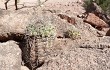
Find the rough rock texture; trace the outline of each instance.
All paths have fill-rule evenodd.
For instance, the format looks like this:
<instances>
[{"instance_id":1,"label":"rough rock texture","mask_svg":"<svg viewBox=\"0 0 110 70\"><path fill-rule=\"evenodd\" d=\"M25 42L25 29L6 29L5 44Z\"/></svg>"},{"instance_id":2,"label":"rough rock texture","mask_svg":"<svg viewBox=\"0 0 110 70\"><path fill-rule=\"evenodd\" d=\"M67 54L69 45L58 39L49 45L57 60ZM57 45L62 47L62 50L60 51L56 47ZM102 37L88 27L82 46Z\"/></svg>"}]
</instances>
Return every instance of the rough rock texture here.
<instances>
[{"instance_id":1,"label":"rough rock texture","mask_svg":"<svg viewBox=\"0 0 110 70\"><path fill-rule=\"evenodd\" d=\"M65 5L65 3L64 2L62 6L62 2L61 0L57 2L56 0L55 3L56 4L48 4L53 0L51 0L46 3L49 7L47 8L54 10L52 9L56 10L60 8L64 8L59 11L65 13L68 13L68 17L70 14L71 16L76 18L76 24L74 26L80 31L81 35L81 39L74 40L74 41L70 39L60 39L55 42L52 48L49 48L46 52L47 56L45 57L47 58L43 66L37 69L38 70L109 70L110 68L110 56L109 54L110 50L108 46L110 41L109 40L109 36L108 38L104 37L98 38L100 37L97 37L100 32L94 28L89 24L82 22L82 20L75 17L76 16L75 14L74 16L75 11L79 11L79 10L73 7L77 5L75 3L74 6L70 3ZM73 25L69 25L67 22L60 20L62 18L59 18L56 20L57 17L55 15L54 19L55 21L52 23L54 24L56 23L56 27L57 27L59 33L61 33L65 31ZM95 48L88 48L86 47L82 48L81 45L85 43L87 46L89 41L94 46L90 45L90 46ZM105 28L107 24L101 20L101 22L103 22L101 26L105 26ZM98 21L98 24L93 23L95 24L94 25L98 26L96 25L100 26ZM82 12L80 7L80 10L81 11L76 13L78 14L81 12ZM100 47L101 44L103 49L99 49ZM56 11L58 15L58 13L60 12L58 11ZM72 6L73 9L69 8ZM93 21L97 19L96 17ZM74 12L74 13L72 13L70 12ZM93 42L96 41L96 43ZM49 6L50 5L52 6ZM57 21L57 24L56 22ZM105 36L105 33L104 34Z\"/></svg>"},{"instance_id":2,"label":"rough rock texture","mask_svg":"<svg viewBox=\"0 0 110 70\"><path fill-rule=\"evenodd\" d=\"M67 16L68 18L67 19L65 18L66 21L63 20L55 14L52 13L48 11L42 10L44 9L36 8L29 8L31 9L27 9L15 11L1 11L2 13L0 15L1 15L0 20L1 21L0 24L1 25L0 30L0 41L14 40L20 40L25 32L26 28L26 26L28 26L30 24L39 23L37 24L42 23L50 23L50 22L55 26L56 26L57 31L58 33L62 33L63 36L63 32L65 32L71 25L72 24L75 24L75 18L68 17L68 14ZM70 24L68 23L72 23Z\"/></svg>"},{"instance_id":3,"label":"rough rock texture","mask_svg":"<svg viewBox=\"0 0 110 70\"><path fill-rule=\"evenodd\" d=\"M30 7L32 8L26 7L22 8L17 11L11 10L14 9L12 5L8 8L10 9L6 11L4 10L0 11L0 36L4 36L2 37L0 37L0 40L3 40L4 37L6 40L10 40L9 36L10 37L11 36L13 40L15 39L16 35L23 34L25 33L26 26L29 24L37 23L35 24L44 23L52 23L56 28L57 32L57 36L61 36L63 38L57 38L51 46L53 47L44 48L47 43L43 43L39 42L37 49L39 50L36 50L34 46L33 48L32 45L35 43L31 43L31 48L32 49L27 50L27 47L26 49L22 49L23 53L27 51L25 50L29 51L27 54L28 56L32 58L27 58L24 56L27 56L22 54L22 56L26 58L27 60L33 60L33 62L30 62L33 67L36 61L34 60L38 59L42 62L43 60L44 64L39 66L42 66L37 69L38 70L110 70L110 48L109 44L110 40L110 37L103 37L106 33L107 32L101 31L100 31L91 26L90 24L83 22L83 19L79 18L77 18L77 15L81 15L84 11L85 12L84 8L81 5L83 4L77 3L81 1L82 0L48 0L47 2L40 7L34 8L36 7ZM71 38L64 38L63 36L64 32L68 30L68 29L72 28L75 29L79 31L82 37L74 40L69 39ZM105 27L108 26L107 24L98 18L99 22L97 20L97 23L93 22L97 19L97 17L92 14L95 19L91 18L93 19L91 24L95 26L101 27ZM75 20L76 25L75 23L74 25L70 24L72 19L71 20L72 16ZM16 67L27 70L29 69L24 66L21 66L21 65ZM63 20L62 17L59 17L58 14L64 15L64 17L66 13L66 16ZM24 42L20 47L24 48ZM9 45L8 43L4 48L11 45ZM14 50L14 47L12 47L11 51L10 51L11 53L13 48ZM36 55L35 51L35 49L38 53ZM26 0L29 1L31 2L31 0ZM13 32L14 34L15 36L13 36ZM21 59L19 62L20 62L21 64ZM13 57L9 58L12 59ZM19 38L18 35L17 38ZM4 49L6 50L8 48ZM20 64L19 63L15 63L18 64ZM27 5L29 4L24 4ZM99 36L100 36L102 37L98 37ZM37 58L35 57L38 56ZM24 64L25 66L25 61ZM12 70L14 69L9 69ZM39 53L39 55L37 55L38 54ZM0 62L1 64L1 60Z\"/></svg>"},{"instance_id":4,"label":"rough rock texture","mask_svg":"<svg viewBox=\"0 0 110 70\"><path fill-rule=\"evenodd\" d=\"M41 2L45 2L45 3L46 4L42 4L45 5L40 7L39 9L39 6L36 10L36 8L32 8L30 9L28 8L31 6L27 5L29 7L20 8L21 7L17 7L21 9L17 10L19 11L13 11L15 8L10 9L10 7L14 7L12 6L10 6L11 2L12 4L14 3L13 0L10 0L8 6L9 4L9 10L8 11L2 10L0 10L0 22L1 20L0 25L0 41L6 41L11 39L11 40L15 39L16 40L21 40L22 37L20 36L24 34L26 27L27 26L31 23L31 24L37 22L39 22L39 18L41 20L47 19L46 20L42 22L46 22L47 20L51 21L49 20L53 20L52 23L56 25L58 30L58 33L63 33L66 29L67 31L68 25L67 27L68 23L67 25L68 21L70 23L74 23L74 19L74 15L80 14L84 12L83 7L82 7L77 3L76 2L78 1L76 0L75 0L71 2L71 0L65 1L67 0L63 1L62 3L62 1L58 1L50 0L46 1L46 2L44 1L46 0L41 0ZM66 19L67 22L64 21L55 16L56 13L60 14L58 13L62 12L68 14L67 16L71 15L72 18L73 16L73 19L71 18ZM27 1L23 0L22 1L20 0L20 2L19 1L18 6L20 5L19 3L23 2L26 4L26 3L30 3L32 6L33 2L34 4L37 2L34 0L25 0ZM56 11L55 15L54 13L47 12L46 16L44 13L40 12L45 10L52 10ZM3 2L0 2L1 3L3 3L0 7L4 6L4 2L3 4L4 0L3 0ZM66 2L68 2L67 6L66 3ZM63 25L61 24L66 23ZM65 3L63 5L63 2ZM59 8L63 7L62 8L62 9ZM49 19L46 18L50 17L49 18ZM62 5L59 4L61 3ZM47 16L49 17L44 17ZM75 2L76 4L74 4ZM33 5L35 6L37 5ZM60 26L61 25L63 26Z\"/></svg>"},{"instance_id":5,"label":"rough rock texture","mask_svg":"<svg viewBox=\"0 0 110 70\"><path fill-rule=\"evenodd\" d=\"M93 3L93 4L95 8L95 14L106 22L109 21L110 21L110 15L109 15L103 11L101 7L100 6L99 7L97 3Z\"/></svg>"},{"instance_id":6,"label":"rough rock texture","mask_svg":"<svg viewBox=\"0 0 110 70\"><path fill-rule=\"evenodd\" d=\"M65 20L69 23L70 23L74 25L76 22L75 23L75 18L67 16L67 15L62 14L58 14L58 15L60 18Z\"/></svg>"},{"instance_id":7,"label":"rough rock texture","mask_svg":"<svg viewBox=\"0 0 110 70\"><path fill-rule=\"evenodd\" d=\"M88 48L101 49L110 48L110 43L109 45L110 39L110 37L102 36L104 37L100 37L97 39L89 41L87 41L80 46L82 48Z\"/></svg>"},{"instance_id":8,"label":"rough rock texture","mask_svg":"<svg viewBox=\"0 0 110 70\"><path fill-rule=\"evenodd\" d=\"M38 19L34 17L38 17L35 15L37 15L33 9L26 9L24 10L20 11L22 10L14 11L4 11L6 10L1 11L0 16L1 14L0 18L0 22L1 20L0 25L0 41L6 41L12 39L10 40L17 39L15 40L20 40L25 32L26 28L29 24L36 23L34 22ZM34 15L36 16L33 16Z\"/></svg>"},{"instance_id":9,"label":"rough rock texture","mask_svg":"<svg viewBox=\"0 0 110 70\"><path fill-rule=\"evenodd\" d=\"M88 5L88 8L86 10L87 13L91 13L92 12L93 13L104 21L109 24L110 24L110 19L108 14L104 12L100 6L98 6L98 4L94 2L93 1L90 5L89 7Z\"/></svg>"},{"instance_id":10,"label":"rough rock texture","mask_svg":"<svg viewBox=\"0 0 110 70\"><path fill-rule=\"evenodd\" d=\"M0 43L0 70L20 70L21 66L21 51L19 47L16 43L15 41L9 41L5 43Z\"/></svg>"},{"instance_id":11,"label":"rough rock texture","mask_svg":"<svg viewBox=\"0 0 110 70\"><path fill-rule=\"evenodd\" d=\"M64 40L60 41L62 40L58 41L57 39L57 43L51 48L46 52L48 53L46 57L47 57L47 60L43 66L37 69L38 70L68 70L66 69L71 70L109 70L110 68L110 56L109 54L110 50L109 48L99 49L92 48L94 49L92 49L84 47L86 48L80 48L81 43L80 45L80 43L76 43L79 41L71 41L70 43L70 40ZM110 40L106 38L105 40L109 41L107 40ZM102 40L104 39L100 40L100 41L104 41ZM93 42L92 44L94 44Z\"/></svg>"},{"instance_id":12,"label":"rough rock texture","mask_svg":"<svg viewBox=\"0 0 110 70\"><path fill-rule=\"evenodd\" d=\"M81 6L82 4L76 3L80 1L81 0L49 0L44 4L44 8L47 10L56 10L54 11L65 13L72 16L73 17L72 15L75 14L73 15L78 15L84 13L85 11L83 7Z\"/></svg>"},{"instance_id":13,"label":"rough rock texture","mask_svg":"<svg viewBox=\"0 0 110 70\"><path fill-rule=\"evenodd\" d=\"M84 21L96 27L101 27L101 28L105 27L109 27L110 26L101 19L94 14L93 13L89 13L87 17Z\"/></svg>"}]
</instances>

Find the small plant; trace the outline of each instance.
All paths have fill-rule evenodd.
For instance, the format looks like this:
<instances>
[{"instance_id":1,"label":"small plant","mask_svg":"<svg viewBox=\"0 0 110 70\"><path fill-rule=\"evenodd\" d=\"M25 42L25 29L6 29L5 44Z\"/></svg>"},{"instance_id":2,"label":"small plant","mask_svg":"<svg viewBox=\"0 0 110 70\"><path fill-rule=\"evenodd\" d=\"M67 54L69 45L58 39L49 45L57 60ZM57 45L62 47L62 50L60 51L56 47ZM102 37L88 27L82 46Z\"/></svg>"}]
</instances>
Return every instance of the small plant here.
<instances>
[{"instance_id":1,"label":"small plant","mask_svg":"<svg viewBox=\"0 0 110 70\"><path fill-rule=\"evenodd\" d=\"M43 38L48 37L48 38L53 37L57 36L56 35L56 31L55 27L51 24L46 24L42 26L39 31L41 35Z\"/></svg>"},{"instance_id":2,"label":"small plant","mask_svg":"<svg viewBox=\"0 0 110 70\"><path fill-rule=\"evenodd\" d=\"M66 38L70 38L74 40L80 37L80 33L79 32L72 29L73 30L70 29L65 32L65 36Z\"/></svg>"},{"instance_id":3,"label":"small plant","mask_svg":"<svg viewBox=\"0 0 110 70\"><path fill-rule=\"evenodd\" d=\"M37 38L52 38L56 36L56 31L55 26L51 25L53 24L47 23L49 24L36 25L38 26L33 25L29 25L27 28L27 34L31 35L32 36L37 36Z\"/></svg>"},{"instance_id":4,"label":"small plant","mask_svg":"<svg viewBox=\"0 0 110 70\"><path fill-rule=\"evenodd\" d=\"M24 37L25 41L24 39L25 43L24 42L25 46L23 49L23 55L24 53L23 59L24 59L26 64L30 69L31 70L37 70L35 69L44 63L45 54L44 56L45 52L45 49L52 46L53 45L53 41L51 40L55 40L52 38L55 38L56 34L56 30L54 26L52 24L44 22L46 23L44 24L31 24L28 26L27 27L25 38ZM44 38L45 40L46 41L43 40Z\"/></svg>"},{"instance_id":5,"label":"small plant","mask_svg":"<svg viewBox=\"0 0 110 70\"><path fill-rule=\"evenodd\" d=\"M26 34L30 36L36 36L37 34L35 26L30 24L27 28Z\"/></svg>"}]
</instances>

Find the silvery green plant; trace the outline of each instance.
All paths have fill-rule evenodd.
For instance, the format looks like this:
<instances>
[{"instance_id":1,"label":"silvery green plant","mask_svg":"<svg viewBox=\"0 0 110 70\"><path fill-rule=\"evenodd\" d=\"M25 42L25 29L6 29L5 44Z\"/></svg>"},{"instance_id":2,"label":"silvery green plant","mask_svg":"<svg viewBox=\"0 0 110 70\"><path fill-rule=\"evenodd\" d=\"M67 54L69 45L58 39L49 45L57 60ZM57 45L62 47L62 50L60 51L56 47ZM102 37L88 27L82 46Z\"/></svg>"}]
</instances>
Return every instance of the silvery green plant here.
<instances>
[{"instance_id":1,"label":"silvery green plant","mask_svg":"<svg viewBox=\"0 0 110 70\"><path fill-rule=\"evenodd\" d=\"M43 38L45 37L49 37L47 38L51 37L55 37L56 35L56 29L55 28L52 24L48 23L50 24L46 24L41 27L39 31Z\"/></svg>"},{"instance_id":2,"label":"silvery green plant","mask_svg":"<svg viewBox=\"0 0 110 70\"><path fill-rule=\"evenodd\" d=\"M31 24L27 27L26 36L29 37L35 37L37 41L38 40L40 42L45 42L45 47L52 47L54 41L56 36L56 30L55 26L50 23L45 23L47 24L38 24L34 25L36 24Z\"/></svg>"},{"instance_id":3,"label":"silvery green plant","mask_svg":"<svg viewBox=\"0 0 110 70\"><path fill-rule=\"evenodd\" d=\"M78 38L80 38L80 33L75 27L71 27L68 29L67 30L65 33L65 37L70 38L74 40Z\"/></svg>"},{"instance_id":4,"label":"silvery green plant","mask_svg":"<svg viewBox=\"0 0 110 70\"><path fill-rule=\"evenodd\" d=\"M55 26L50 23L46 23L48 24L41 24L36 26L35 24L30 25L32 24L30 24L27 28L27 34L31 36L37 36L39 38L52 38L56 36L56 30Z\"/></svg>"},{"instance_id":5,"label":"silvery green plant","mask_svg":"<svg viewBox=\"0 0 110 70\"><path fill-rule=\"evenodd\" d=\"M26 34L30 36L31 36L34 35L32 36L36 35L36 27L35 29L34 25L29 24L29 26L27 28Z\"/></svg>"}]
</instances>

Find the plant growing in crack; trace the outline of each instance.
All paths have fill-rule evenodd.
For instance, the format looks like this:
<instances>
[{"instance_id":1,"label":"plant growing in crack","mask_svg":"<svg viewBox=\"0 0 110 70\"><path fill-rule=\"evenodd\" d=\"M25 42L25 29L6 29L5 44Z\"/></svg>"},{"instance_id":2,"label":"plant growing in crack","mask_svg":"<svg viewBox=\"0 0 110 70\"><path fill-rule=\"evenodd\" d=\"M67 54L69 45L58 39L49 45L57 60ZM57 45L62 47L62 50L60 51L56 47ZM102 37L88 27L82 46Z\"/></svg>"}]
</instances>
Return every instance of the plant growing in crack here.
<instances>
[{"instance_id":1,"label":"plant growing in crack","mask_svg":"<svg viewBox=\"0 0 110 70\"><path fill-rule=\"evenodd\" d=\"M80 32L74 29L75 28L71 28L67 30L64 34L64 35L66 38L70 38L74 40L78 38L80 38Z\"/></svg>"},{"instance_id":2,"label":"plant growing in crack","mask_svg":"<svg viewBox=\"0 0 110 70\"><path fill-rule=\"evenodd\" d=\"M56 30L55 26L51 25L53 24L47 23L49 24L41 24L36 27L34 26L36 25L29 25L27 28L27 33L32 36L37 36L37 38L55 38L56 34Z\"/></svg>"},{"instance_id":3,"label":"plant growing in crack","mask_svg":"<svg viewBox=\"0 0 110 70\"><path fill-rule=\"evenodd\" d=\"M45 50L48 46L52 46L50 45L52 41L51 40L55 39L56 35L56 31L55 26L54 27L51 23L47 23L45 24L31 24L28 26L27 27L25 38L26 42L25 40L26 44L25 48L24 46L23 55L24 55L23 58L25 61L23 61L27 64L25 65L31 69L29 70L35 70L35 69L43 64L45 60Z\"/></svg>"}]
</instances>

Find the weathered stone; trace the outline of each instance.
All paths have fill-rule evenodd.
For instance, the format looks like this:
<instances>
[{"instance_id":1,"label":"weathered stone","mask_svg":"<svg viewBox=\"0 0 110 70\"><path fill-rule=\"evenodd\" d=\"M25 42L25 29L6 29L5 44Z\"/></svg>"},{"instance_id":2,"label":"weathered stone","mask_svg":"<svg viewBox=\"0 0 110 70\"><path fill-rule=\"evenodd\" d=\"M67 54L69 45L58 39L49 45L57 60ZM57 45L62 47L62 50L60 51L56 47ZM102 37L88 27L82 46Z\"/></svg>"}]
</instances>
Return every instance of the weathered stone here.
<instances>
[{"instance_id":1,"label":"weathered stone","mask_svg":"<svg viewBox=\"0 0 110 70\"><path fill-rule=\"evenodd\" d=\"M94 14L93 13L89 13L87 17L84 21L90 24L95 27L100 28L108 27L110 26L101 19Z\"/></svg>"},{"instance_id":2,"label":"weathered stone","mask_svg":"<svg viewBox=\"0 0 110 70\"><path fill-rule=\"evenodd\" d=\"M0 43L0 70L20 70L21 66L21 51L19 47L16 43L17 42L11 41L9 41L5 43Z\"/></svg>"},{"instance_id":3,"label":"weathered stone","mask_svg":"<svg viewBox=\"0 0 110 70\"><path fill-rule=\"evenodd\" d=\"M90 48L94 49L92 48L97 49L101 49L110 48L110 43L109 45L110 39L110 37L105 37L107 36L103 37L100 38L100 36L98 39L90 41L88 41L84 43L79 47L84 48L88 48L86 49Z\"/></svg>"},{"instance_id":4,"label":"weathered stone","mask_svg":"<svg viewBox=\"0 0 110 70\"><path fill-rule=\"evenodd\" d=\"M98 46L98 42L97 44L97 48L95 45L94 47L95 41L94 41L90 44L94 44L90 46L94 48L93 49L91 48L87 49L89 48L83 47L85 48L80 48L80 44L79 43L79 47L76 48L76 45L77 47L79 42L78 40L76 44L76 42L71 42L67 40L60 41L56 41L59 42L55 44L53 48L52 46L51 50L50 48L48 52L49 55L45 56L47 57L47 60L43 66L37 69L38 70L109 70L110 68L110 48L106 46L110 45L109 44L110 40L108 38L104 38L98 41L102 42L102 48L104 49L97 49L99 48ZM103 44L103 39L106 43Z\"/></svg>"},{"instance_id":5,"label":"weathered stone","mask_svg":"<svg viewBox=\"0 0 110 70\"><path fill-rule=\"evenodd\" d=\"M75 18L67 16L67 15L62 14L58 14L58 15L60 18L65 20L69 23L74 24L72 25L76 24L75 19Z\"/></svg>"},{"instance_id":6,"label":"weathered stone","mask_svg":"<svg viewBox=\"0 0 110 70\"><path fill-rule=\"evenodd\" d=\"M26 25L27 27L29 23L35 23L34 21L36 20L32 18L35 18L36 14L35 16L31 15L34 14L34 10L27 11L25 10L26 11L21 11L19 10L14 12L12 11L6 10L8 11L2 11L2 13L0 13L0 41L15 40L17 38L19 40L20 40L22 36L25 32L26 29ZM31 21L32 19L32 22Z\"/></svg>"},{"instance_id":7,"label":"weathered stone","mask_svg":"<svg viewBox=\"0 0 110 70\"><path fill-rule=\"evenodd\" d=\"M88 9L86 9L87 14L88 13L92 13L91 12L93 13L104 21L110 25L110 19L108 14L106 14L98 4L94 2L93 1L90 5L89 7L88 5Z\"/></svg>"}]
</instances>

